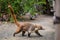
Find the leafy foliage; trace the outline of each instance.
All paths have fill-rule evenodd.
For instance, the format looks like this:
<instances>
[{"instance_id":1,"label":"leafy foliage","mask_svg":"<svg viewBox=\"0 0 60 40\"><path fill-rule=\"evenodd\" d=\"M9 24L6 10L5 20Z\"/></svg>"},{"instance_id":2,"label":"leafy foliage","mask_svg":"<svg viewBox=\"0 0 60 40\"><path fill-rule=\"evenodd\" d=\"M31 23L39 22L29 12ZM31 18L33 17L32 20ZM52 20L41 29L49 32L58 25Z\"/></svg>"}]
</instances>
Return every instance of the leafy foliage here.
<instances>
[{"instance_id":1,"label":"leafy foliage","mask_svg":"<svg viewBox=\"0 0 60 40\"><path fill-rule=\"evenodd\" d=\"M20 14L27 13L25 12L29 12L32 13L30 14L35 13L36 9L34 7L35 4L39 5L44 4L45 4L45 1L43 0L10 0L6 1L8 0L0 0L1 9L2 11L6 11L6 12L10 13L7 6L9 4L7 2L9 1L11 3L11 4L13 8L15 13Z\"/></svg>"},{"instance_id":2,"label":"leafy foliage","mask_svg":"<svg viewBox=\"0 0 60 40\"><path fill-rule=\"evenodd\" d=\"M25 13L30 12L31 13L31 15L35 15L36 12L40 12L42 9L40 9L40 11L37 11L37 9L35 8L36 7L36 5L39 5L39 7L43 7L43 10L47 8L42 6L43 4L46 4L46 0L0 0L0 14L3 11L7 13L10 14L10 10L8 9L8 3L7 2L10 2L10 3L12 6L13 7L14 11L17 16L24 15ZM0 15L1 15L1 14Z\"/></svg>"}]
</instances>

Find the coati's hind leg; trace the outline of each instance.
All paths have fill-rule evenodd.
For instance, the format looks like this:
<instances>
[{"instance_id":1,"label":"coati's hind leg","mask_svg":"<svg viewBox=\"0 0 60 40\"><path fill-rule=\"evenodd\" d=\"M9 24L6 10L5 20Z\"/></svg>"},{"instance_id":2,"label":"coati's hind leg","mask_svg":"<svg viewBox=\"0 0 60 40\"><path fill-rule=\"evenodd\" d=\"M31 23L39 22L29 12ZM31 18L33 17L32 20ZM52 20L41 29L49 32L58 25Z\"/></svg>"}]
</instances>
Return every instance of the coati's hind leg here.
<instances>
[{"instance_id":1,"label":"coati's hind leg","mask_svg":"<svg viewBox=\"0 0 60 40\"><path fill-rule=\"evenodd\" d=\"M14 36L22 31L22 29L18 27L16 31L13 35Z\"/></svg>"},{"instance_id":2,"label":"coati's hind leg","mask_svg":"<svg viewBox=\"0 0 60 40\"><path fill-rule=\"evenodd\" d=\"M25 36L25 31L22 31L22 36Z\"/></svg>"}]
</instances>

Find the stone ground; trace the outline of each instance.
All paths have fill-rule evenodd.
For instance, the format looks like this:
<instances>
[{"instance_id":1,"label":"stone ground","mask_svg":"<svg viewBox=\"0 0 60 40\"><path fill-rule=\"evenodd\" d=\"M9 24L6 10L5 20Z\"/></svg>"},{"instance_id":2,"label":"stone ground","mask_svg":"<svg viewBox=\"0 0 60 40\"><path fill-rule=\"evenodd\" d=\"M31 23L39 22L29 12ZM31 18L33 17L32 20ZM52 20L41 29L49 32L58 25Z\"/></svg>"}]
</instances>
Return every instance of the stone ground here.
<instances>
[{"instance_id":1,"label":"stone ground","mask_svg":"<svg viewBox=\"0 0 60 40\"><path fill-rule=\"evenodd\" d=\"M45 28L45 30L41 30L39 31L42 36L43 34L43 37L40 37L34 33L31 34L31 38L26 37L28 36L22 37L20 32L18 35L17 33L16 37L14 37L11 35L15 32L16 28L16 25L12 23L4 23L0 24L0 40L54 40L55 36L55 27L53 25L53 20L52 16L51 16L41 15L43 16L38 16L40 17L36 18L36 20L30 21L29 22L40 24ZM27 33L26 34L27 36Z\"/></svg>"}]
</instances>

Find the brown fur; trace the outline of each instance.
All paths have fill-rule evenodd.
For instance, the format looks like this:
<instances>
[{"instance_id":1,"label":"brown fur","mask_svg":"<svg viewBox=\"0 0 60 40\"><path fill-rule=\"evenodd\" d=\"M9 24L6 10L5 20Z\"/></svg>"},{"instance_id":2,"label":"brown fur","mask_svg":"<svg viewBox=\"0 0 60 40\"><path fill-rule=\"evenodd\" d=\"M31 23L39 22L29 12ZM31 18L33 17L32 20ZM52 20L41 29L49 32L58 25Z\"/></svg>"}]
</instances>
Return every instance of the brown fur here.
<instances>
[{"instance_id":1,"label":"brown fur","mask_svg":"<svg viewBox=\"0 0 60 40\"><path fill-rule=\"evenodd\" d=\"M22 35L23 37L26 31L28 32L28 36L30 37L31 32L34 31L35 31L36 34L40 36L41 36L38 31L38 30L42 30L43 29L42 26L37 25L27 22L21 22L19 23L16 18L16 14L15 16L14 11L11 5L9 4L8 6L11 12L12 17L14 18L14 22L17 26L17 30L16 31L13 35L14 37L16 33L17 34L21 32L22 30ZM36 31L35 29L36 27Z\"/></svg>"}]
</instances>

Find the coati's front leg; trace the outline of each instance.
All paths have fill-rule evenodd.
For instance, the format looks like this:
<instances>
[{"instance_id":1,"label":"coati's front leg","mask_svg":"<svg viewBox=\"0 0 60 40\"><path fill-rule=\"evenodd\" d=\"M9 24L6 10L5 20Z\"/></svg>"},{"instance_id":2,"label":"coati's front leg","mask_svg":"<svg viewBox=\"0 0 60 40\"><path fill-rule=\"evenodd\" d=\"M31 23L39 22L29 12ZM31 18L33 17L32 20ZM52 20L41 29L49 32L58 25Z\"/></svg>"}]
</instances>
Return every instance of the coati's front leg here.
<instances>
[{"instance_id":1,"label":"coati's front leg","mask_svg":"<svg viewBox=\"0 0 60 40\"><path fill-rule=\"evenodd\" d=\"M35 28L35 32L38 36L42 37L42 35L38 32L38 28Z\"/></svg>"},{"instance_id":2,"label":"coati's front leg","mask_svg":"<svg viewBox=\"0 0 60 40\"><path fill-rule=\"evenodd\" d=\"M33 32L35 28L34 25L31 25L29 29L28 30L28 37L31 37L31 33Z\"/></svg>"},{"instance_id":3,"label":"coati's front leg","mask_svg":"<svg viewBox=\"0 0 60 40\"><path fill-rule=\"evenodd\" d=\"M29 35L31 35L31 31L28 32L28 37L32 37Z\"/></svg>"},{"instance_id":4,"label":"coati's front leg","mask_svg":"<svg viewBox=\"0 0 60 40\"><path fill-rule=\"evenodd\" d=\"M28 30L28 36L29 38L33 30L33 27L31 25L30 28Z\"/></svg>"},{"instance_id":5,"label":"coati's front leg","mask_svg":"<svg viewBox=\"0 0 60 40\"><path fill-rule=\"evenodd\" d=\"M16 31L13 35L15 38L15 35L21 32L22 30L19 26Z\"/></svg>"},{"instance_id":6,"label":"coati's front leg","mask_svg":"<svg viewBox=\"0 0 60 40\"><path fill-rule=\"evenodd\" d=\"M38 36L42 37L42 35L37 31L39 30L35 30L35 32Z\"/></svg>"}]
</instances>

